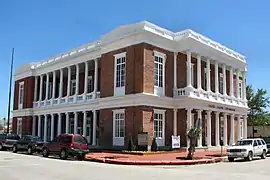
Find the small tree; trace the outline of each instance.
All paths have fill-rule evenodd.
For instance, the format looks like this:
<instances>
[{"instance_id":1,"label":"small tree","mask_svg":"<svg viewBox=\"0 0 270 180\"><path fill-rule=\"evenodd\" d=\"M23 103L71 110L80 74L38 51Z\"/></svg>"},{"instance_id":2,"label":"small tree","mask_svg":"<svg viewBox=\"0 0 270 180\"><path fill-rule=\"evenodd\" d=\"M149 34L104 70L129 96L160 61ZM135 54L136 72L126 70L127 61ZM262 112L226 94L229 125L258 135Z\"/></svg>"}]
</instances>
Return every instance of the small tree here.
<instances>
[{"instance_id":1,"label":"small tree","mask_svg":"<svg viewBox=\"0 0 270 180\"><path fill-rule=\"evenodd\" d=\"M188 148L188 152L187 159L192 160L194 156L196 143L197 139L200 137L201 133L201 122L200 118L197 122L197 123L196 127L194 127L188 130L187 135L187 136L190 141L190 147Z\"/></svg>"}]
</instances>

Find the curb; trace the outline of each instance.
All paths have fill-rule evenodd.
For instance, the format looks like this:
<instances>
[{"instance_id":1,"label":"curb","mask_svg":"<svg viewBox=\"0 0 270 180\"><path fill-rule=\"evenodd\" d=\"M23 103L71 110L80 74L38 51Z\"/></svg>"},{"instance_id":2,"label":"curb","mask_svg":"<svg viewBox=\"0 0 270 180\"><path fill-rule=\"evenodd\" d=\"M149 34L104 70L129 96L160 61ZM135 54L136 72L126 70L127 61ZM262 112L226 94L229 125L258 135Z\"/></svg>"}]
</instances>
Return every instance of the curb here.
<instances>
[{"instance_id":1,"label":"curb","mask_svg":"<svg viewBox=\"0 0 270 180\"><path fill-rule=\"evenodd\" d=\"M199 160L194 160L176 161L177 160L169 161L144 161L140 160L136 161L132 160L118 160L114 159L96 158L86 158L85 161L89 161L103 163L111 164L126 165L193 165L202 164L217 163L223 161L223 158L201 159Z\"/></svg>"}]
</instances>

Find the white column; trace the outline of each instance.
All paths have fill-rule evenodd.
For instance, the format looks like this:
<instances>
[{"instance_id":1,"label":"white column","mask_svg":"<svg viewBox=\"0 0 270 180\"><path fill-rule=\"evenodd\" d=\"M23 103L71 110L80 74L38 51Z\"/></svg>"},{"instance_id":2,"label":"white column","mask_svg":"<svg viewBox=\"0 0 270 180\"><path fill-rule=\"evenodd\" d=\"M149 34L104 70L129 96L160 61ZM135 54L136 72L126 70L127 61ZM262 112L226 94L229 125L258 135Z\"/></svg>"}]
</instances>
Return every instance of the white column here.
<instances>
[{"instance_id":1,"label":"white column","mask_svg":"<svg viewBox=\"0 0 270 180\"><path fill-rule=\"evenodd\" d=\"M60 71L60 83L59 96L60 98L63 97L63 68L61 68Z\"/></svg>"},{"instance_id":2,"label":"white column","mask_svg":"<svg viewBox=\"0 0 270 180\"><path fill-rule=\"evenodd\" d=\"M210 64L210 60L211 59L207 58L207 64L206 62L207 66L206 64L207 70L207 89L206 87L207 91L207 92L211 92L211 81L210 70L211 72Z\"/></svg>"},{"instance_id":3,"label":"white column","mask_svg":"<svg viewBox=\"0 0 270 180\"><path fill-rule=\"evenodd\" d=\"M51 126L50 137L52 141L54 137L54 114L51 114Z\"/></svg>"},{"instance_id":4,"label":"white column","mask_svg":"<svg viewBox=\"0 0 270 180\"><path fill-rule=\"evenodd\" d=\"M38 136L41 137L41 115L38 115Z\"/></svg>"},{"instance_id":5,"label":"white column","mask_svg":"<svg viewBox=\"0 0 270 180\"><path fill-rule=\"evenodd\" d=\"M58 113L58 121L57 130L57 134L60 135L62 130L62 114L60 113Z\"/></svg>"},{"instance_id":6,"label":"white column","mask_svg":"<svg viewBox=\"0 0 270 180\"><path fill-rule=\"evenodd\" d=\"M55 99L55 95L56 85L56 71L53 71L53 80L52 89L53 87L52 91L53 89L52 95L52 99Z\"/></svg>"},{"instance_id":7,"label":"white column","mask_svg":"<svg viewBox=\"0 0 270 180\"><path fill-rule=\"evenodd\" d=\"M173 132L174 136L177 136L177 111L179 110L175 109L173 110L174 112L173 125Z\"/></svg>"},{"instance_id":8,"label":"white column","mask_svg":"<svg viewBox=\"0 0 270 180\"><path fill-rule=\"evenodd\" d=\"M97 121L96 110L91 111L93 112L93 130L92 145L95 146L96 144L96 131Z\"/></svg>"},{"instance_id":9,"label":"white column","mask_svg":"<svg viewBox=\"0 0 270 180\"><path fill-rule=\"evenodd\" d=\"M233 69L234 68L230 67L230 96L233 97L234 96L234 92L233 79Z\"/></svg>"},{"instance_id":10,"label":"white column","mask_svg":"<svg viewBox=\"0 0 270 180\"><path fill-rule=\"evenodd\" d=\"M223 64L222 70L223 72L223 95L227 95L227 91L226 93L227 90L226 79L226 64Z\"/></svg>"},{"instance_id":11,"label":"white column","mask_svg":"<svg viewBox=\"0 0 270 180\"><path fill-rule=\"evenodd\" d=\"M45 99L48 100L49 90L49 73L47 73L46 76L46 95Z\"/></svg>"},{"instance_id":12,"label":"white column","mask_svg":"<svg viewBox=\"0 0 270 180\"><path fill-rule=\"evenodd\" d=\"M186 109L187 115L187 132L191 129L192 121L192 112L191 114L192 109ZM190 145L190 141L187 137L187 147L191 146Z\"/></svg>"},{"instance_id":13,"label":"white column","mask_svg":"<svg viewBox=\"0 0 270 180\"><path fill-rule=\"evenodd\" d=\"M83 114L83 136L86 137L87 136L86 131L87 127L86 129L87 123L87 111L84 111Z\"/></svg>"},{"instance_id":14,"label":"white column","mask_svg":"<svg viewBox=\"0 0 270 180\"><path fill-rule=\"evenodd\" d=\"M246 100L246 72L242 72L242 99L245 100Z\"/></svg>"},{"instance_id":15,"label":"white column","mask_svg":"<svg viewBox=\"0 0 270 180\"><path fill-rule=\"evenodd\" d=\"M42 97L43 91L43 75L40 75L40 88L39 101L42 101L42 99L43 95Z\"/></svg>"},{"instance_id":16,"label":"white column","mask_svg":"<svg viewBox=\"0 0 270 180\"><path fill-rule=\"evenodd\" d=\"M227 136L228 138L227 133L227 113L223 113L224 119L224 128L223 126L224 130L223 128L224 135L223 140L223 145L226 146L228 145Z\"/></svg>"},{"instance_id":17,"label":"white column","mask_svg":"<svg viewBox=\"0 0 270 180\"><path fill-rule=\"evenodd\" d=\"M48 121L47 117L48 119L47 114L43 115L45 116L44 121L44 137L43 141L46 142L47 142L47 123Z\"/></svg>"},{"instance_id":18,"label":"white column","mask_svg":"<svg viewBox=\"0 0 270 180\"><path fill-rule=\"evenodd\" d=\"M201 87L201 55L197 55L197 89L199 89L200 91Z\"/></svg>"},{"instance_id":19,"label":"white column","mask_svg":"<svg viewBox=\"0 0 270 180\"><path fill-rule=\"evenodd\" d=\"M178 52L174 52L174 88L175 92L177 89L177 58Z\"/></svg>"},{"instance_id":20,"label":"white column","mask_svg":"<svg viewBox=\"0 0 270 180\"><path fill-rule=\"evenodd\" d=\"M32 135L35 136L36 136L36 117L34 114L32 121Z\"/></svg>"},{"instance_id":21,"label":"white column","mask_svg":"<svg viewBox=\"0 0 270 180\"><path fill-rule=\"evenodd\" d=\"M230 133L231 131L230 136L230 145L234 144L235 140L234 136L235 138L234 134L235 136L234 127L234 118L235 118L234 114L231 114L231 118L230 116L231 120L231 125L230 123L231 128L230 131L231 129Z\"/></svg>"},{"instance_id":22,"label":"white column","mask_svg":"<svg viewBox=\"0 0 270 180\"><path fill-rule=\"evenodd\" d=\"M78 112L74 112L74 134L77 134L78 126Z\"/></svg>"},{"instance_id":23,"label":"white column","mask_svg":"<svg viewBox=\"0 0 270 180\"><path fill-rule=\"evenodd\" d=\"M239 100L240 97L239 88L239 71L240 70L236 69L236 96Z\"/></svg>"},{"instance_id":24,"label":"white column","mask_svg":"<svg viewBox=\"0 0 270 180\"><path fill-rule=\"evenodd\" d=\"M186 82L187 82L186 86L188 87L192 87L191 82L191 51L189 50L185 51L187 52L187 56L186 67L187 73L186 71L187 75L186 78L187 76Z\"/></svg>"},{"instance_id":25,"label":"white column","mask_svg":"<svg viewBox=\"0 0 270 180\"><path fill-rule=\"evenodd\" d=\"M65 130L68 135L69 132L69 122L70 118L69 117L69 113L67 111L66 116L66 124L65 129L67 130Z\"/></svg>"},{"instance_id":26,"label":"white column","mask_svg":"<svg viewBox=\"0 0 270 180\"><path fill-rule=\"evenodd\" d=\"M219 131L220 129L220 125L219 116L220 112L215 112L215 127L216 125L215 130L215 144L216 146L220 146L220 135Z\"/></svg>"},{"instance_id":27,"label":"white column","mask_svg":"<svg viewBox=\"0 0 270 180\"><path fill-rule=\"evenodd\" d=\"M236 134L238 134L238 138L236 139L240 140L241 138L241 117L239 114L237 117L237 125L238 131L237 129L238 133Z\"/></svg>"},{"instance_id":28,"label":"white column","mask_svg":"<svg viewBox=\"0 0 270 180\"><path fill-rule=\"evenodd\" d=\"M71 79L71 68L69 65L68 70L68 75L67 88L67 97L71 96L70 95L70 91Z\"/></svg>"},{"instance_id":29,"label":"white column","mask_svg":"<svg viewBox=\"0 0 270 180\"><path fill-rule=\"evenodd\" d=\"M75 95L78 95L79 93L79 64L76 64L76 88Z\"/></svg>"},{"instance_id":30,"label":"white column","mask_svg":"<svg viewBox=\"0 0 270 180\"><path fill-rule=\"evenodd\" d=\"M211 144L211 111L207 111L207 146L209 147L213 146Z\"/></svg>"},{"instance_id":31,"label":"white column","mask_svg":"<svg viewBox=\"0 0 270 180\"><path fill-rule=\"evenodd\" d=\"M37 91L38 87L37 89L38 83L38 76L35 76L35 82L34 95L34 101L37 101Z\"/></svg>"},{"instance_id":32,"label":"white column","mask_svg":"<svg viewBox=\"0 0 270 180\"><path fill-rule=\"evenodd\" d=\"M244 138L247 138L247 116L246 114L243 118L244 134Z\"/></svg>"},{"instance_id":33,"label":"white column","mask_svg":"<svg viewBox=\"0 0 270 180\"><path fill-rule=\"evenodd\" d=\"M215 93L219 93L219 70L218 72L219 68L218 65L218 61L215 61Z\"/></svg>"},{"instance_id":34,"label":"white column","mask_svg":"<svg viewBox=\"0 0 270 180\"><path fill-rule=\"evenodd\" d=\"M89 92L87 92L88 86L88 61L86 61L85 64L85 73L84 86L84 93L85 95Z\"/></svg>"},{"instance_id":35,"label":"white column","mask_svg":"<svg viewBox=\"0 0 270 180\"><path fill-rule=\"evenodd\" d=\"M98 59L93 60L95 61L95 70L94 85L94 97L95 99L97 95L97 91L98 87L97 88L98 84Z\"/></svg>"},{"instance_id":36,"label":"white column","mask_svg":"<svg viewBox=\"0 0 270 180\"><path fill-rule=\"evenodd\" d=\"M198 116L198 121L199 119L201 124L202 124L202 110L197 110ZM197 143L198 145L198 147L202 147L202 130L201 133ZM202 129L201 125L200 127Z\"/></svg>"}]
</instances>

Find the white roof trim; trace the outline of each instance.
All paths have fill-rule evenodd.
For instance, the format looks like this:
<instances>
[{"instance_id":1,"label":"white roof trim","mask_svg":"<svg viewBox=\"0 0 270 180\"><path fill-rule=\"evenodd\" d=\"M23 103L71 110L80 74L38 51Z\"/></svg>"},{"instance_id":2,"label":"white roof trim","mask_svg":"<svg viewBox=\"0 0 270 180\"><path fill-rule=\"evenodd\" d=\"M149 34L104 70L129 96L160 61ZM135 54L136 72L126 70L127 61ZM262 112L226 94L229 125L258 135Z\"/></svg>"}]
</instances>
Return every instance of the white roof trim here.
<instances>
[{"instance_id":1,"label":"white roof trim","mask_svg":"<svg viewBox=\"0 0 270 180\"><path fill-rule=\"evenodd\" d=\"M86 44L79 47L71 50L67 52L59 54L55 56L39 62L34 62L22 65L17 69L16 74L26 70L25 68L31 69L31 70L43 67L57 61L61 61L67 58L70 58L76 55L80 55L84 53L93 51L109 43L126 37L140 32L146 31L155 34L172 41L177 42L181 41L182 39L191 38L201 43L229 56L245 63L246 61L244 56L224 46L219 43L189 29L175 33L151 23L146 21L143 21L138 23L121 26L118 27L112 31L102 36L101 40Z\"/></svg>"}]
</instances>

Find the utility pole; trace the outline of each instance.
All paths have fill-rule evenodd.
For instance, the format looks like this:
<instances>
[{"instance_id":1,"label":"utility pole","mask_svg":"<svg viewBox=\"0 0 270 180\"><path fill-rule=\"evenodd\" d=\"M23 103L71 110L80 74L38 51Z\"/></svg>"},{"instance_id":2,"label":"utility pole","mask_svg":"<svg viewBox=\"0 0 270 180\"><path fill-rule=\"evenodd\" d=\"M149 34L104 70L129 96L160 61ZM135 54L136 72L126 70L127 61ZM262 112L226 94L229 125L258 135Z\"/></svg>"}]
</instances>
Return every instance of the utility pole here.
<instances>
[{"instance_id":1,"label":"utility pole","mask_svg":"<svg viewBox=\"0 0 270 180\"><path fill-rule=\"evenodd\" d=\"M12 52L11 64L10 71L10 76L9 89L9 93L8 106L8 110L7 125L7 133L9 133L10 119L10 113L11 97L11 93L12 79L13 69L14 53L14 49L13 47Z\"/></svg>"}]
</instances>

